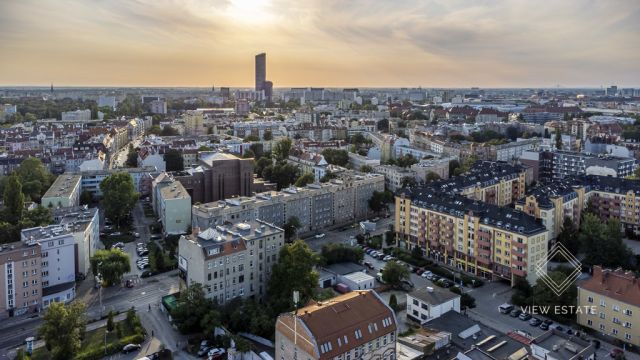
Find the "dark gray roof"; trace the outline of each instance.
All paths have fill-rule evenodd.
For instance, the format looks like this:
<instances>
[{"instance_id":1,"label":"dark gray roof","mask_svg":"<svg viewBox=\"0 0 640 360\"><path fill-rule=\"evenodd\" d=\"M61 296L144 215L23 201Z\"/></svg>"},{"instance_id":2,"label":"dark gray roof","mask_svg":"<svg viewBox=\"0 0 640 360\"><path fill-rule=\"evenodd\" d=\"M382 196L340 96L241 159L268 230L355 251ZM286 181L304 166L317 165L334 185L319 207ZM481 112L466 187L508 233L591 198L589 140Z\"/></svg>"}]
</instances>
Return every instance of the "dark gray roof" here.
<instances>
[{"instance_id":1,"label":"dark gray roof","mask_svg":"<svg viewBox=\"0 0 640 360\"><path fill-rule=\"evenodd\" d=\"M426 303L434 305L438 305L444 303L461 296L443 288L436 287L431 288L425 288L417 289L409 293L409 295L422 301Z\"/></svg>"}]
</instances>

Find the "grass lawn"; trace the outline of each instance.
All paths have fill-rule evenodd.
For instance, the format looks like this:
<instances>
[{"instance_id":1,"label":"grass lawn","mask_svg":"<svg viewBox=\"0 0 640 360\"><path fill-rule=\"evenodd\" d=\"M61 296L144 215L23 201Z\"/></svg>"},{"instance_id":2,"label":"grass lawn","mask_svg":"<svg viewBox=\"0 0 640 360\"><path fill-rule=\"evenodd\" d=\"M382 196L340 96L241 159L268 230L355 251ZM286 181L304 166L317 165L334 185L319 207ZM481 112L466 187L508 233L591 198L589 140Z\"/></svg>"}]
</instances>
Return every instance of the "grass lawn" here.
<instances>
[{"instance_id":1,"label":"grass lawn","mask_svg":"<svg viewBox=\"0 0 640 360\"><path fill-rule=\"evenodd\" d=\"M105 333L107 346L115 347L119 350L121 347L119 343L121 339L135 334L134 329L127 324L126 320L123 321L117 322L116 325L121 324L122 330L120 339L117 335L117 331L107 332L106 326L98 328L94 330L86 332L79 353L80 354L91 351L95 351L98 349L104 349L105 343ZM50 355L45 346L35 349L31 357L32 360L46 360L50 359Z\"/></svg>"}]
</instances>

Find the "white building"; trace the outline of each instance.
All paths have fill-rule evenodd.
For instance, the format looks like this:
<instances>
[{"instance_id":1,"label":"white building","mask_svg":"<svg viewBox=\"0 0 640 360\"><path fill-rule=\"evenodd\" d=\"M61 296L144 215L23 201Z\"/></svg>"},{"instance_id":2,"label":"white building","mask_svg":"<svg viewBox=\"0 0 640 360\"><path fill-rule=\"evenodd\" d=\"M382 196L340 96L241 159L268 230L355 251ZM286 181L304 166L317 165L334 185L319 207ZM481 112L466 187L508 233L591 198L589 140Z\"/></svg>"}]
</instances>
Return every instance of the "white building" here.
<instances>
[{"instance_id":1,"label":"white building","mask_svg":"<svg viewBox=\"0 0 640 360\"><path fill-rule=\"evenodd\" d=\"M98 208L89 208L85 206L57 209L53 211L53 219L55 223L63 227L73 235L76 246L75 251L75 268L76 274L82 274L87 275L90 271L90 259L101 246L99 234L99 215Z\"/></svg>"},{"instance_id":2,"label":"white building","mask_svg":"<svg viewBox=\"0 0 640 360\"><path fill-rule=\"evenodd\" d=\"M90 109L87 109L83 110L79 110L64 112L61 113L61 120L64 121L86 121L91 120L91 111Z\"/></svg>"},{"instance_id":3,"label":"white building","mask_svg":"<svg viewBox=\"0 0 640 360\"><path fill-rule=\"evenodd\" d=\"M66 207L71 207L78 206L81 189L81 175L63 174L58 176L54 182L43 196L41 200L42 206L55 208Z\"/></svg>"},{"instance_id":4,"label":"white building","mask_svg":"<svg viewBox=\"0 0 640 360\"><path fill-rule=\"evenodd\" d=\"M39 227L21 230L21 240L27 244L36 243L40 243L42 260L41 265L42 300L43 308L45 308L52 302L69 302L75 298L76 263L75 258L75 241L73 235L63 227L58 225L52 225L45 227Z\"/></svg>"},{"instance_id":5,"label":"white building","mask_svg":"<svg viewBox=\"0 0 640 360\"><path fill-rule=\"evenodd\" d=\"M407 294L407 317L420 323L424 324L432 320L441 316L449 311L454 311L460 313L460 295L454 293L445 289L437 287L427 287L427 288L415 290Z\"/></svg>"},{"instance_id":6,"label":"white building","mask_svg":"<svg viewBox=\"0 0 640 360\"><path fill-rule=\"evenodd\" d=\"M160 222L162 223L165 234L182 234L186 233L191 225L191 197L181 183L166 173L163 173L153 181L153 189L152 193L154 210L159 217Z\"/></svg>"}]
</instances>

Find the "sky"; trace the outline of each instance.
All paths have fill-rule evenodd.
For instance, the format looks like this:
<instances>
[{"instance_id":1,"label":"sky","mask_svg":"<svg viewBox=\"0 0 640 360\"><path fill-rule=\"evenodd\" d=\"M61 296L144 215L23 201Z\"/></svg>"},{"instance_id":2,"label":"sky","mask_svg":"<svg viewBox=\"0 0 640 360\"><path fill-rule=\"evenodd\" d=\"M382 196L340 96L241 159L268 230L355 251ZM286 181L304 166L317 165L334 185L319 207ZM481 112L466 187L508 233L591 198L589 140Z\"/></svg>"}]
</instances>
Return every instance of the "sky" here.
<instances>
[{"instance_id":1,"label":"sky","mask_svg":"<svg viewBox=\"0 0 640 360\"><path fill-rule=\"evenodd\" d=\"M277 87L307 86L332 87L597 87L615 84L621 87L640 86L640 1L612 0L295 0L0 0L0 85L59 86L210 86L252 87L254 83L254 54L267 52L267 78Z\"/></svg>"}]
</instances>

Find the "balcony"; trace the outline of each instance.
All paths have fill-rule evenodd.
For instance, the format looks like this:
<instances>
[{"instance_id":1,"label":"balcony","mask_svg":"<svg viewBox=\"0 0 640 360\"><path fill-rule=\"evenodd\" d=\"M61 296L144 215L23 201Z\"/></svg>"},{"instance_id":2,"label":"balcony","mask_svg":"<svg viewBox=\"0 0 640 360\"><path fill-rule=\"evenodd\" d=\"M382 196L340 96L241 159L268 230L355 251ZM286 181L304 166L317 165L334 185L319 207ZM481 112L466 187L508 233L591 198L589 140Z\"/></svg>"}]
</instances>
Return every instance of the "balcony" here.
<instances>
[{"instance_id":1,"label":"balcony","mask_svg":"<svg viewBox=\"0 0 640 360\"><path fill-rule=\"evenodd\" d=\"M527 246L527 244L523 242L522 243L515 241L511 241L511 243L515 248L523 250L523 251L526 250Z\"/></svg>"}]
</instances>

